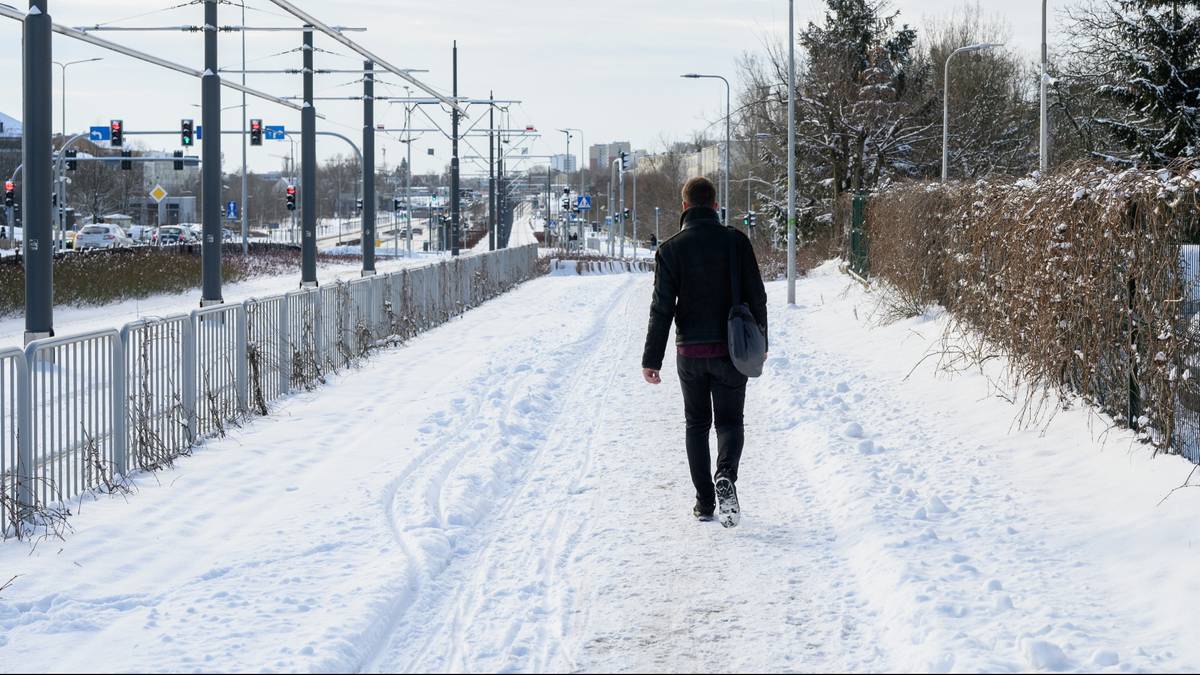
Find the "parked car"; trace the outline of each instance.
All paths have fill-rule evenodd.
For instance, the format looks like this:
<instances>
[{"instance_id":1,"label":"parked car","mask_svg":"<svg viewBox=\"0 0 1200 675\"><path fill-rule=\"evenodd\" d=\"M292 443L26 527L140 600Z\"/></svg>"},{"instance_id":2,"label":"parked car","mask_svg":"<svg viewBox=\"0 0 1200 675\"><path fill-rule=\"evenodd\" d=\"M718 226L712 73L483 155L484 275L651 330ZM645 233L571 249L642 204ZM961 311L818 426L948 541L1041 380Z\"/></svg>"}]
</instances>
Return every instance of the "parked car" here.
<instances>
[{"instance_id":1,"label":"parked car","mask_svg":"<svg viewBox=\"0 0 1200 675\"><path fill-rule=\"evenodd\" d=\"M423 228L418 226L413 226L411 230L414 236L419 236L423 234Z\"/></svg>"},{"instance_id":2,"label":"parked car","mask_svg":"<svg viewBox=\"0 0 1200 675\"><path fill-rule=\"evenodd\" d=\"M123 248L132 247L134 242L128 236L120 226L109 224L94 224L83 227L75 238L75 249L82 250L96 248L104 249L111 248Z\"/></svg>"},{"instance_id":3,"label":"parked car","mask_svg":"<svg viewBox=\"0 0 1200 675\"><path fill-rule=\"evenodd\" d=\"M194 233L189 228L181 226L163 226L154 231L151 237L151 244L159 246L177 244L193 244L198 243L198 239Z\"/></svg>"}]
</instances>

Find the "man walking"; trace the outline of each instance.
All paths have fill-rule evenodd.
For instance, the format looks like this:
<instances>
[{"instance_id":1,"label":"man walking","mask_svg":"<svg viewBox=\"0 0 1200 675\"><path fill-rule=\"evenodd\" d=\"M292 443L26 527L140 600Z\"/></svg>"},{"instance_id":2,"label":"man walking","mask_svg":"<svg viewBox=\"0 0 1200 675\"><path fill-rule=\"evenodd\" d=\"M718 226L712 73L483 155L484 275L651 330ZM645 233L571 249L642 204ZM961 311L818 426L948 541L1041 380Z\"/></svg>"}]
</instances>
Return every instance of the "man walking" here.
<instances>
[{"instance_id":1,"label":"man walking","mask_svg":"<svg viewBox=\"0 0 1200 675\"><path fill-rule=\"evenodd\" d=\"M740 284L741 294L765 336L767 325L766 294L751 243L745 234L720 223L715 186L706 177L690 178L682 190L683 206L680 232L660 243L656 256L656 269L648 332L642 362L644 380L651 384L661 384L660 372L672 319L676 329L677 369L683 392L686 427L686 451L697 500L692 514L701 521L711 521L718 508L722 526L735 527L741 518L735 485L744 441L743 414L747 377L737 370L728 354L727 321L733 301L733 284ZM710 476L709 433L715 419L718 447L715 481ZM733 280L732 261L735 257L740 274Z\"/></svg>"}]
</instances>

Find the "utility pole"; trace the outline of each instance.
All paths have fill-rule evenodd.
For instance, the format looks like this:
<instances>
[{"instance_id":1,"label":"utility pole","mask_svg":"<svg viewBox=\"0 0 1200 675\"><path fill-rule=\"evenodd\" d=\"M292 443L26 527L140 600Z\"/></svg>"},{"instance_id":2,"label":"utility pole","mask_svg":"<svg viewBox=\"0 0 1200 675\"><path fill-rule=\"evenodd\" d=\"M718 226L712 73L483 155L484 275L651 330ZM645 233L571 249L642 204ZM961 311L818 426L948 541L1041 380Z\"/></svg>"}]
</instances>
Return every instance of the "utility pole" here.
<instances>
[{"instance_id":1,"label":"utility pole","mask_svg":"<svg viewBox=\"0 0 1200 675\"><path fill-rule=\"evenodd\" d=\"M795 100L796 92L795 63L794 0L789 0L788 45L789 58L787 132L786 140L788 163L787 232L787 292L789 305L796 305L796 228L795 195L796 186L795 171Z\"/></svg>"},{"instance_id":2,"label":"utility pole","mask_svg":"<svg viewBox=\"0 0 1200 675\"><path fill-rule=\"evenodd\" d=\"M621 228L620 231L620 256L623 260L625 256L625 237L626 229L624 212L625 204L624 181L624 166L622 165L618 171L619 179L619 210Z\"/></svg>"},{"instance_id":3,"label":"utility pole","mask_svg":"<svg viewBox=\"0 0 1200 675\"><path fill-rule=\"evenodd\" d=\"M450 197L451 201L451 256L458 256L460 252L459 164L459 111L457 106L452 109L452 144ZM453 43L452 76L452 94L456 102L458 97L457 43L455 39Z\"/></svg>"},{"instance_id":4,"label":"utility pole","mask_svg":"<svg viewBox=\"0 0 1200 675\"><path fill-rule=\"evenodd\" d=\"M376 197L375 174L374 81L372 72L374 64L368 59L364 64L364 94L363 161L363 209L361 215L362 276L371 276L376 273L375 266Z\"/></svg>"},{"instance_id":5,"label":"utility pole","mask_svg":"<svg viewBox=\"0 0 1200 675\"><path fill-rule=\"evenodd\" d=\"M315 184L316 162L315 134L316 112L313 106L313 27L307 24L303 33L303 94L304 100L301 116L301 165L302 251L302 269L301 288L314 288L318 286L316 271L316 195Z\"/></svg>"},{"instance_id":6,"label":"utility pole","mask_svg":"<svg viewBox=\"0 0 1200 675\"><path fill-rule=\"evenodd\" d=\"M655 207L655 237L656 241L661 242L661 238L659 225L660 211L660 207Z\"/></svg>"},{"instance_id":7,"label":"utility pole","mask_svg":"<svg viewBox=\"0 0 1200 675\"><path fill-rule=\"evenodd\" d=\"M205 70L202 79L202 118L205 134L202 151L202 196L203 202L202 249L202 307L223 303L221 284L222 211L221 207L222 161L221 146L221 86L218 61L218 0L204 0L205 19L204 36Z\"/></svg>"},{"instance_id":8,"label":"utility pole","mask_svg":"<svg viewBox=\"0 0 1200 675\"><path fill-rule=\"evenodd\" d=\"M633 231L633 256L636 260L638 256L638 248L639 244L638 235L637 198L637 183L638 173L635 165L633 173L633 198L632 209Z\"/></svg>"},{"instance_id":9,"label":"utility pole","mask_svg":"<svg viewBox=\"0 0 1200 675\"><path fill-rule=\"evenodd\" d=\"M495 108L494 97L494 91L489 91L489 97L493 102L489 103L489 152L488 156L489 170L489 200L488 205L489 251L496 251L496 202L495 179L495 153L494 112Z\"/></svg>"},{"instance_id":10,"label":"utility pole","mask_svg":"<svg viewBox=\"0 0 1200 675\"><path fill-rule=\"evenodd\" d=\"M1040 104L1039 157L1039 170L1043 178L1048 170L1049 149L1048 122L1047 82L1048 77L1047 70L1048 55L1047 40L1047 0L1042 0L1041 40Z\"/></svg>"},{"instance_id":11,"label":"utility pole","mask_svg":"<svg viewBox=\"0 0 1200 675\"><path fill-rule=\"evenodd\" d=\"M406 237L407 241L406 246L408 256L411 257L412 253L412 214L411 191L412 156L411 109L406 103L405 114L405 123L407 142L407 165L405 175L405 196L406 218ZM406 93L408 89L406 86Z\"/></svg>"},{"instance_id":12,"label":"utility pole","mask_svg":"<svg viewBox=\"0 0 1200 675\"><path fill-rule=\"evenodd\" d=\"M23 114L22 161L23 250L26 268L25 295L26 316L24 338L26 344L33 340L53 336L53 290L51 202L52 178L51 160L52 150L52 40L51 35L52 21L47 8L48 0L30 0L23 31Z\"/></svg>"},{"instance_id":13,"label":"utility pole","mask_svg":"<svg viewBox=\"0 0 1200 675\"><path fill-rule=\"evenodd\" d=\"M242 251L244 257L248 256L248 193L247 128L247 96L245 91L242 91L242 169L241 192L241 221ZM242 86L246 86L246 30L241 30L242 44ZM245 5L243 1L241 8L242 27L246 26L245 17Z\"/></svg>"}]
</instances>

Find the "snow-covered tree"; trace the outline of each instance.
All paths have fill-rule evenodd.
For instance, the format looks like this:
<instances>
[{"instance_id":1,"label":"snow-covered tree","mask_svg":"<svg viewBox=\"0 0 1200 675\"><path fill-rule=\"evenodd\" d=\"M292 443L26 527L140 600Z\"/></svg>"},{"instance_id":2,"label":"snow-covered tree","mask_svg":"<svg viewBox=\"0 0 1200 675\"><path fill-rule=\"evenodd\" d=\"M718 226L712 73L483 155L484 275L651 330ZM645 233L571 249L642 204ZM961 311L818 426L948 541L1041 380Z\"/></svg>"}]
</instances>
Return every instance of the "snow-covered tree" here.
<instances>
[{"instance_id":1,"label":"snow-covered tree","mask_svg":"<svg viewBox=\"0 0 1200 675\"><path fill-rule=\"evenodd\" d=\"M1160 164L1176 158L1200 156L1200 0L1104 0L1071 12L1072 47L1077 56L1067 69L1068 75L1085 88L1090 87L1102 101L1099 108L1081 112L1089 122L1103 129L1116 147L1095 149L1094 154L1116 155L1133 162Z\"/></svg>"}]
</instances>

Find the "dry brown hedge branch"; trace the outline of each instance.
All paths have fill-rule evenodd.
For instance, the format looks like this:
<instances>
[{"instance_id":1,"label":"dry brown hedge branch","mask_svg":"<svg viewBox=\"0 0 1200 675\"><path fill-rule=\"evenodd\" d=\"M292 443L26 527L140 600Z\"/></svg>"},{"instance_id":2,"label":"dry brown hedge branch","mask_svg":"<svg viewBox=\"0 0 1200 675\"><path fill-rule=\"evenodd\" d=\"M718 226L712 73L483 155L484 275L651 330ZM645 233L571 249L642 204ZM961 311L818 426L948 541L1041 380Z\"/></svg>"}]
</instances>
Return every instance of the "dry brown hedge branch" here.
<instances>
[{"instance_id":1,"label":"dry brown hedge branch","mask_svg":"<svg viewBox=\"0 0 1200 675\"><path fill-rule=\"evenodd\" d=\"M1180 244L1194 240L1199 223L1200 168L1193 164L1178 164L1163 170L1118 170L1082 163L1036 181L933 184L909 183L872 196L866 210L871 274L887 281L907 308L938 304L948 308L956 322L977 333L987 345L1009 356L1009 379L1023 390L1021 420L1031 424L1057 408L1045 393L1082 397L1163 450L1180 451L1200 437L1200 389L1196 388L1200 350L1184 301L1190 291L1181 269Z\"/></svg>"}]
</instances>

